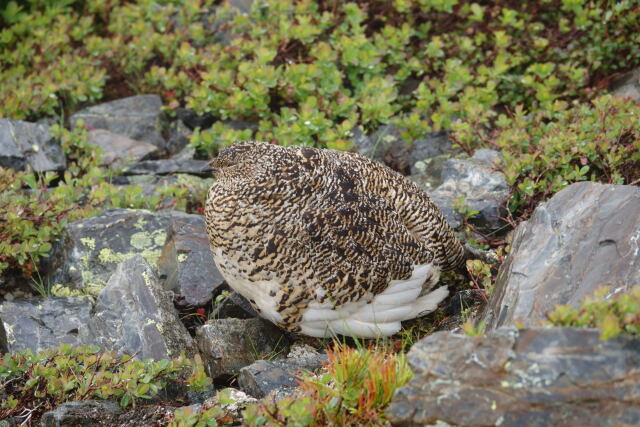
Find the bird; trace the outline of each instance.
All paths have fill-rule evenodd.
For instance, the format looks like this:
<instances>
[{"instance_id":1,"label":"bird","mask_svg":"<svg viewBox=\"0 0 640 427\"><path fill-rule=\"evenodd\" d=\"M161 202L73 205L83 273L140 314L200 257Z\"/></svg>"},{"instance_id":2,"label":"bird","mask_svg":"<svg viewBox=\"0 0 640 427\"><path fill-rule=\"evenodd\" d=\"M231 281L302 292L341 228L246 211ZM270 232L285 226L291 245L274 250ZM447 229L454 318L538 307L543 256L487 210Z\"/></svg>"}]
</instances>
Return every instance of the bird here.
<instances>
[{"instance_id":1,"label":"bird","mask_svg":"<svg viewBox=\"0 0 640 427\"><path fill-rule=\"evenodd\" d=\"M259 315L290 333L322 338L340 335L361 338L378 338L395 334L401 329L401 322L431 313L448 295L447 285L436 287L441 272L458 268L464 261L464 248L438 208L419 186L388 167L356 153L302 146L282 146L266 142L240 141L222 149L210 164L216 179L208 191L205 208L205 223L214 262L230 287L248 300Z\"/></svg>"}]
</instances>

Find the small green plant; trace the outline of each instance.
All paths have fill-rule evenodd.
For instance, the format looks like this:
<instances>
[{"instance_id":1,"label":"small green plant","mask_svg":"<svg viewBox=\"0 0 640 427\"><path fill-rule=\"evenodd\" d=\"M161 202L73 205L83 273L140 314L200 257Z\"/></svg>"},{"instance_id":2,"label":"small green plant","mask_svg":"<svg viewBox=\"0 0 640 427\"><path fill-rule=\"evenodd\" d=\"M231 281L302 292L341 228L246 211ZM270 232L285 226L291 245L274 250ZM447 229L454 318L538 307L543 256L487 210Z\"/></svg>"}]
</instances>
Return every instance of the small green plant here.
<instances>
[{"instance_id":1,"label":"small green plant","mask_svg":"<svg viewBox=\"0 0 640 427\"><path fill-rule=\"evenodd\" d=\"M466 261L466 268L470 278L471 279L469 283L471 288L476 292L486 304L493 289L493 275L491 265L485 263L480 260L475 259Z\"/></svg>"},{"instance_id":2,"label":"small green plant","mask_svg":"<svg viewBox=\"0 0 640 427\"><path fill-rule=\"evenodd\" d=\"M634 286L628 293L620 293L611 298L607 298L610 294L610 288L602 287L595 291L593 297L588 297L583 300L579 309L566 305L559 305L551 312L547 314L547 324L555 326L590 327L598 328L601 332L600 339L605 340L616 338L621 334L640 335L640 286Z\"/></svg>"},{"instance_id":3,"label":"small green plant","mask_svg":"<svg viewBox=\"0 0 640 427\"><path fill-rule=\"evenodd\" d=\"M300 384L301 393L295 397L287 398L274 402L264 401L259 404L248 407L244 414L244 422L249 426L302 425L318 426L327 425L386 425L383 410L390 401L396 389L406 383L413 375L407 364L405 356L378 348L360 348L356 349L337 344L327 351L328 362L326 366L326 372L316 376L311 374L305 375Z\"/></svg>"},{"instance_id":4,"label":"small green plant","mask_svg":"<svg viewBox=\"0 0 640 427\"><path fill-rule=\"evenodd\" d=\"M486 327L486 322L482 321L476 325L472 320L468 320L461 325L463 331L467 336L474 337L480 336L484 335Z\"/></svg>"},{"instance_id":5,"label":"small green plant","mask_svg":"<svg viewBox=\"0 0 640 427\"><path fill-rule=\"evenodd\" d=\"M238 420L234 420L233 416L224 409L235 402L231 395L231 389L224 389L216 392L214 400L215 404L210 407L205 407L210 403L206 403L201 411L196 411L192 408L188 407L177 409L174 414L174 418L169 424L170 427L203 427L225 425L237 425Z\"/></svg>"},{"instance_id":6,"label":"small green plant","mask_svg":"<svg viewBox=\"0 0 640 427\"><path fill-rule=\"evenodd\" d=\"M114 352L100 352L97 347L82 346L77 348L64 344L57 348L35 353L28 351L5 354L0 361L0 379L4 393L0 406L0 419L17 416L22 424L29 425L43 413L56 407L60 404L69 401L96 399L116 399L123 408L134 405L141 399L149 399L156 395L170 382L183 383L193 390L200 390L210 385L211 381L204 372L202 362L197 359L192 362L183 356L173 360L149 361L137 361L128 356L117 357Z\"/></svg>"}]
</instances>

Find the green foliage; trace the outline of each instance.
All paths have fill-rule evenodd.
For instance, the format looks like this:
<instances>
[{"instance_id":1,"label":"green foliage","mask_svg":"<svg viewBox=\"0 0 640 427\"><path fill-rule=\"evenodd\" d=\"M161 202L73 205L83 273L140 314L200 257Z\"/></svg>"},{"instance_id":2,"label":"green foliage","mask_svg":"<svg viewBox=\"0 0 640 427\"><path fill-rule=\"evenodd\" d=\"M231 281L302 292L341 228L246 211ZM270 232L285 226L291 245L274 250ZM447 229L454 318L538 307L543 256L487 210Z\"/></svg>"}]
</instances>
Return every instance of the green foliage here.
<instances>
[{"instance_id":1,"label":"green foliage","mask_svg":"<svg viewBox=\"0 0 640 427\"><path fill-rule=\"evenodd\" d=\"M390 401L396 389L406 383L413 375L408 366L404 355L396 354L380 349L356 349L337 345L334 349L327 352L328 360L325 373L316 376L309 374L304 377L300 384L302 394L276 401L267 401L248 407L244 414L244 422L249 426L276 425L314 426L329 425L386 425L383 410Z\"/></svg>"},{"instance_id":2,"label":"green foliage","mask_svg":"<svg viewBox=\"0 0 640 427\"><path fill-rule=\"evenodd\" d=\"M186 407L177 409L174 414L174 419L169 423L169 427L203 427L223 425L237 425L231 414L224 410L228 405L236 403L231 396L231 389L224 389L217 392L214 399L215 405L208 407L209 403L205 403L205 405L201 411L197 411L190 407Z\"/></svg>"},{"instance_id":3,"label":"green foliage","mask_svg":"<svg viewBox=\"0 0 640 427\"><path fill-rule=\"evenodd\" d=\"M501 117L490 143L503 152L503 168L508 184L513 187L514 193L509 208L519 216L527 215L536 205L572 183L586 180L617 184L637 184L640 179L640 107L634 102L606 95L594 99L591 104L581 104L570 108L565 102L555 101L550 109L528 114L518 107L511 118Z\"/></svg>"},{"instance_id":4,"label":"green foliage","mask_svg":"<svg viewBox=\"0 0 640 427\"><path fill-rule=\"evenodd\" d=\"M619 293L613 297L607 298L611 290L607 287L599 288L592 297L587 297L582 302L579 310L567 305L559 305L551 312L547 314L548 320L547 324L555 326L562 326L599 328L601 331L600 340L606 340L618 337L622 333L636 335L640 335L640 286L635 286L627 293Z\"/></svg>"},{"instance_id":5,"label":"green foliage","mask_svg":"<svg viewBox=\"0 0 640 427\"><path fill-rule=\"evenodd\" d=\"M29 351L5 354L0 361L0 379L5 395L0 403L0 419L27 413L28 419L20 420L27 425L33 419L65 402L71 401L97 399L116 399L123 408L134 406L141 399L150 399L157 395L169 382L186 383L192 390L200 390L212 383L206 376L201 361L191 362L183 356L173 360L149 361L137 361L128 356L116 357L115 352L99 352L97 348L85 346L74 348L63 343L59 348L36 353Z\"/></svg>"},{"instance_id":6,"label":"green foliage","mask_svg":"<svg viewBox=\"0 0 640 427\"><path fill-rule=\"evenodd\" d=\"M514 111L518 104L533 112L551 109L556 101L592 96L585 90L613 72L631 67L640 62L640 34L636 30L640 22L632 1L553 1L468 3L455 0L413 0L340 2L272 0L254 3L247 15L226 6L214 6L212 0L64 1L31 2L28 12L12 1L5 12L6 28L0 32L0 79L5 83L0 89L0 115L22 118L60 113L99 99L142 92L161 92L170 108L183 105L221 120L211 131L196 134L193 145L210 155L236 137L350 149L350 131L359 124L369 130L395 120L411 139L442 128L473 129L486 126L498 119L496 111ZM234 131L224 120L248 120L258 123L257 131ZM467 134L459 143L465 147L473 142Z\"/></svg>"},{"instance_id":7,"label":"green foliage","mask_svg":"<svg viewBox=\"0 0 640 427\"><path fill-rule=\"evenodd\" d=\"M87 141L87 132L80 121L72 132L56 125L51 128L51 135L59 139L68 161L67 168L61 178L54 173L18 172L0 167L0 273L10 268L19 270L30 278L37 268L40 258L48 255L53 243L67 223L97 214L104 209L115 208L151 209L170 208L200 212L210 181L194 178L179 177L177 184L161 187L158 195L144 196L141 188L133 185L118 187L107 182L111 172L100 166L102 150ZM41 283L37 283L39 290L47 288ZM59 180L55 186L51 185L54 180Z\"/></svg>"},{"instance_id":8,"label":"green foliage","mask_svg":"<svg viewBox=\"0 0 640 427\"><path fill-rule=\"evenodd\" d=\"M486 326L486 321L481 321L477 326L473 321L469 320L464 323L460 326L466 335L472 337L483 336L485 332Z\"/></svg>"}]
</instances>

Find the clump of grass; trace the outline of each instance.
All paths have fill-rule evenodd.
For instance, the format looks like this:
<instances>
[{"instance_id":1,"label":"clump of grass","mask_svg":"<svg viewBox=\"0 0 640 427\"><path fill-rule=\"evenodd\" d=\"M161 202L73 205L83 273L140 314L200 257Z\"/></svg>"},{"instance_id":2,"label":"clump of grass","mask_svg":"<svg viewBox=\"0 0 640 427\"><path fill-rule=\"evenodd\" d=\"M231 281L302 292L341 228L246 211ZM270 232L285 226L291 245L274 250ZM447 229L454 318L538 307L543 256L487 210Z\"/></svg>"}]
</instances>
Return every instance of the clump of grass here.
<instances>
[{"instance_id":1,"label":"clump of grass","mask_svg":"<svg viewBox=\"0 0 640 427\"><path fill-rule=\"evenodd\" d=\"M45 412L53 409L64 402L95 399L116 399L123 408L133 406L141 400L150 399L158 394L170 382L185 383L193 390L202 390L211 384L211 379L206 376L202 362L197 356L193 362L183 356L173 360L147 361L134 360L131 356L126 355L119 357L113 352L100 352L98 348L89 346L75 347L64 344L59 347L36 353L29 350L16 353L7 353L0 360L0 390L4 390L0 403L0 419L15 417L24 425L30 425Z\"/></svg>"},{"instance_id":2,"label":"clump of grass","mask_svg":"<svg viewBox=\"0 0 640 427\"><path fill-rule=\"evenodd\" d=\"M277 401L264 401L259 404L251 406L244 412L244 422L250 426L277 425L387 425L383 410L390 401L396 389L406 383L413 375L403 354L397 354L383 348L351 348L344 345L335 344L333 348L327 351L328 360L323 375L305 375L300 384L300 394Z\"/></svg>"}]
</instances>

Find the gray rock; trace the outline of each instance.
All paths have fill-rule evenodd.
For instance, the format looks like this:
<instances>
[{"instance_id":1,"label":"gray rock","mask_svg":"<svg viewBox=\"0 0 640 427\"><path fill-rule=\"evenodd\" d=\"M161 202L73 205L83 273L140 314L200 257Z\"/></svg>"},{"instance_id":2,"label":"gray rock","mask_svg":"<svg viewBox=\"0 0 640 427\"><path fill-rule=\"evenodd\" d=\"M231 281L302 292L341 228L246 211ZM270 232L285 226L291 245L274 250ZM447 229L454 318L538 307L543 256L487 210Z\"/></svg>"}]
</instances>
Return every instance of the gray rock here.
<instances>
[{"instance_id":1,"label":"gray rock","mask_svg":"<svg viewBox=\"0 0 640 427\"><path fill-rule=\"evenodd\" d=\"M219 391L215 395L204 402L203 407L207 409L217 406L224 410L224 412L234 420L240 419L242 411L250 404L258 403L258 400L246 394L245 392L230 387Z\"/></svg>"},{"instance_id":2,"label":"gray rock","mask_svg":"<svg viewBox=\"0 0 640 427\"><path fill-rule=\"evenodd\" d=\"M8 352L8 346L5 328L4 322L3 322L1 316L0 319L0 355L5 353Z\"/></svg>"},{"instance_id":3,"label":"gray rock","mask_svg":"<svg viewBox=\"0 0 640 427\"><path fill-rule=\"evenodd\" d=\"M382 147L376 147L371 139L364 132L362 128L358 127L352 129L351 134L352 136L351 141L356 151L360 154L373 160L382 161Z\"/></svg>"},{"instance_id":4,"label":"gray rock","mask_svg":"<svg viewBox=\"0 0 640 427\"><path fill-rule=\"evenodd\" d=\"M188 174L206 177L212 176L213 169L209 166L209 162L204 160L198 160L188 159L184 160L172 159L163 159L161 160L151 160L141 161L125 169L124 173L127 175L156 175L179 174Z\"/></svg>"},{"instance_id":5,"label":"gray rock","mask_svg":"<svg viewBox=\"0 0 640 427\"><path fill-rule=\"evenodd\" d=\"M243 296L236 292L230 291L229 295L221 301L217 303L210 314L210 318L215 319L233 318L242 319L248 319L258 317L258 315L249 302ZM225 285L227 289L229 288Z\"/></svg>"},{"instance_id":6,"label":"gray rock","mask_svg":"<svg viewBox=\"0 0 640 427\"><path fill-rule=\"evenodd\" d=\"M17 170L25 170L28 165L36 172L50 171L62 171L66 166L66 159L59 142L50 135L48 125L0 118L0 166Z\"/></svg>"},{"instance_id":7,"label":"gray rock","mask_svg":"<svg viewBox=\"0 0 640 427\"><path fill-rule=\"evenodd\" d=\"M230 128L234 130L257 130L259 126L256 122L252 122L240 120L223 120L222 122L225 126Z\"/></svg>"},{"instance_id":8,"label":"gray rock","mask_svg":"<svg viewBox=\"0 0 640 427\"><path fill-rule=\"evenodd\" d=\"M14 352L27 349L38 351L56 347L61 344L81 345L80 335L86 331L92 305L91 299L75 297L52 297L50 298L40 298L11 302L6 301L0 305L0 317L6 333L7 351Z\"/></svg>"},{"instance_id":9,"label":"gray rock","mask_svg":"<svg viewBox=\"0 0 640 427\"><path fill-rule=\"evenodd\" d=\"M70 223L64 229L49 258L49 263L46 267L48 282L52 284L62 284L73 289L92 288L95 294L104 285L120 262L137 254L142 255L154 268L165 244L168 228L173 220L178 219L186 222L199 221L186 213L174 211L163 211L153 212L144 210L115 209L105 211L97 216Z\"/></svg>"},{"instance_id":10,"label":"gray rock","mask_svg":"<svg viewBox=\"0 0 640 427\"><path fill-rule=\"evenodd\" d=\"M198 391L190 391L192 390L187 391L187 395L189 403L194 404L203 404L207 400L211 398L215 395L215 388L213 385L208 388L204 390Z\"/></svg>"},{"instance_id":11,"label":"gray rock","mask_svg":"<svg viewBox=\"0 0 640 427\"><path fill-rule=\"evenodd\" d=\"M410 154L411 174L418 172L414 169L417 162L443 155L451 150L451 144L447 132L435 132L425 135L424 138L414 141Z\"/></svg>"},{"instance_id":12,"label":"gray rock","mask_svg":"<svg viewBox=\"0 0 640 427\"><path fill-rule=\"evenodd\" d=\"M493 162L498 158L499 154L490 150L483 149L477 151L471 159L449 159L444 166L442 173L443 184L430 193L433 200L442 210L452 227L457 228L461 222L462 216L451 208L456 199L462 196L466 201L467 207L479 211L478 215L469 222L477 226L480 231L487 232L493 232L501 229L504 225L504 221L499 218L506 216L501 203L509 195L509 189L503 174L495 169Z\"/></svg>"},{"instance_id":13,"label":"gray rock","mask_svg":"<svg viewBox=\"0 0 640 427\"><path fill-rule=\"evenodd\" d=\"M209 375L213 378L238 374L241 368L261 359L287 352L289 345L289 341L280 329L263 319L256 318L254 319L224 319L210 320L196 331L196 341Z\"/></svg>"},{"instance_id":14,"label":"gray rock","mask_svg":"<svg viewBox=\"0 0 640 427\"><path fill-rule=\"evenodd\" d=\"M412 144L401 136L401 130L392 124L381 126L371 137L372 149L376 159L381 158L385 164L395 170L407 175L409 174L411 165L411 156Z\"/></svg>"},{"instance_id":15,"label":"gray rock","mask_svg":"<svg viewBox=\"0 0 640 427\"><path fill-rule=\"evenodd\" d=\"M415 182L428 192L431 192L443 183L442 176L442 171L446 163L451 157L449 154L443 154L417 161L416 160L411 169L411 175L406 178L408 178Z\"/></svg>"},{"instance_id":16,"label":"gray rock","mask_svg":"<svg viewBox=\"0 0 640 427\"><path fill-rule=\"evenodd\" d=\"M425 172L416 168L415 164L450 152L451 144L446 133L442 132L427 134L422 138L412 142L404 139L401 134L401 129L392 123L381 127L370 137L366 136L359 127L352 131L352 140L357 152L370 158L384 163L388 166L402 173L416 175Z\"/></svg>"},{"instance_id":17,"label":"gray rock","mask_svg":"<svg viewBox=\"0 0 640 427\"><path fill-rule=\"evenodd\" d=\"M211 15L208 20L205 27L208 33L214 36L214 41L226 46L230 44L237 36L231 31L230 23L236 15L247 15L251 8L254 0L225 0L220 6L226 7L230 13L223 16Z\"/></svg>"},{"instance_id":18,"label":"gray rock","mask_svg":"<svg viewBox=\"0 0 640 427\"><path fill-rule=\"evenodd\" d=\"M155 157L159 152L158 148L154 145L143 141L137 141L121 135L116 134L106 130L100 129L96 129L89 132L89 142L95 144L103 149L102 164L117 168L123 167L129 163Z\"/></svg>"},{"instance_id":19,"label":"gray rock","mask_svg":"<svg viewBox=\"0 0 640 427\"><path fill-rule=\"evenodd\" d=\"M198 114L190 109L183 108L179 108L176 110L178 118L190 129L193 130L197 128L204 129L211 127L216 120L215 116L208 114Z\"/></svg>"},{"instance_id":20,"label":"gray rock","mask_svg":"<svg viewBox=\"0 0 640 427\"><path fill-rule=\"evenodd\" d=\"M76 126L77 120L82 119L85 125L91 129L104 129L129 138L150 143L164 151L165 143L162 133L166 125L166 121L162 109L162 101L159 95L138 95L93 106L77 112L71 116L70 121L72 128Z\"/></svg>"},{"instance_id":21,"label":"gray rock","mask_svg":"<svg viewBox=\"0 0 640 427\"><path fill-rule=\"evenodd\" d=\"M192 147L190 146L186 146L181 150L177 153L172 156L171 158L175 160L190 160L194 159L196 154L196 150Z\"/></svg>"},{"instance_id":22,"label":"gray rock","mask_svg":"<svg viewBox=\"0 0 640 427\"><path fill-rule=\"evenodd\" d=\"M178 153L185 148L189 144L192 133L190 129L186 126L182 120L174 120L169 126L169 136L166 144L166 148L169 154L172 155Z\"/></svg>"},{"instance_id":23,"label":"gray rock","mask_svg":"<svg viewBox=\"0 0 640 427\"><path fill-rule=\"evenodd\" d=\"M114 350L121 354L135 355L142 360L150 359L157 360L178 357L182 351L190 357L196 352L193 340L179 318L178 314L173 305L171 293L163 290L155 274L143 257L137 255L122 262L111 277L107 285L99 294L89 323L88 332L82 339L87 344L96 345L105 350Z\"/></svg>"},{"instance_id":24,"label":"gray rock","mask_svg":"<svg viewBox=\"0 0 640 427\"><path fill-rule=\"evenodd\" d=\"M112 417L121 414L122 410L116 402L111 401L86 400L88 401L77 401L64 403L54 410L46 412L41 419L41 427L48 427L95 426L99 420L104 420L105 417Z\"/></svg>"},{"instance_id":25,"label":"gray rock","mask_svg":"<svg viewBox=\"0 0 640 427\"><path fill-rule=\"evenodd\" d=\"M640 339L625 335L606 342L600 341L598 330L565 328L531 329L500 328L482 337L471 337L444 332L435 333L418 342L408 353L408 362L415 375L406 385L397 390L387 412L391 424L406 426L429 425L439 422L448 425L492 425L509 426L584 425L595 426L638 425L640 421Z\"/></svg>"},{"instance_id":26,"label":"gray rock","mask_svg":"<svg viewBox=\"0 0 640 427\"><path fill-rule=\"evenodd\" d=\"M637 102L640 102L640 67L635 69L612 81L612 82L609 88L613 96L621 98L627 98L628 97Z\"/></svg>"},{"instance_id":27,"label":"gray rock","mask_svg":"<svg viewBox=\"0 0 640 427\"><path fill-rule=\"evenodd\" d=\"M299 382L300 376L304 371L315 371L321 368L323 363L328 361L326 355L317 354L319 355L302 358L291 358L270 361L264 360L259 360L246 367L241 368L238 380L240 389L252 396L262 398L276 391L280 395L294 392Z\"/></svg>"},{"instance_id":28,"label":"gray rock","mask_svg":"<svg viewBox=\"0 0 640 427\"><path fill-rule=\"evenodd\" d=\"M160 276L163 281L165 289L172 290L183 296L186 303L197 306L202 306L211 300L215 291L224 283L224 279L214 263L210 248L203 218L198 215L192 215L188 222L178 219L172 220L166 242L158 262Z\"/></svg>"},{"instance_id":29,"label":"gray rock","mask_svg":"<svg viewBox=\"0 0 640 427\"><path fill-rule=\"evenodd\" d=\"M640 188L633 186L621 186L584 182L570 185L536 208L530 219L519 225L514 234L509 255L501 267L493 293L483 317L489 328L513 324L517 321L533 326L537 325L556 304L566 304L578 307L581 300L600 286L608 285L612 287L612 293L628 290L640 282Z\"/></svg>"}]
</instances>

